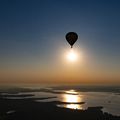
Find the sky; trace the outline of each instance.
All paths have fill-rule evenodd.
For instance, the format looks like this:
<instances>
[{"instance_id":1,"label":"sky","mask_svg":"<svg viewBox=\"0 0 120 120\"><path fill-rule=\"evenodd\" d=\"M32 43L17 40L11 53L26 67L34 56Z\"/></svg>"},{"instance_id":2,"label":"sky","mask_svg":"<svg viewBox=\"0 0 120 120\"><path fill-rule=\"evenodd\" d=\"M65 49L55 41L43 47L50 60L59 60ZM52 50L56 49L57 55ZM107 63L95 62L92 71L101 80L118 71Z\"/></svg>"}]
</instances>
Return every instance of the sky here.
<instances>
[{"instance_id":1,"label":"sky","mask_svg":"<svg viewBox=\"0 0 120 120\"><path fill-rule=\"evenodd\" d=\"M59 84L115 84L120 85L120 0L55 0L0 0L0 84L27 83L38 83L42 84L46 83L50 84L54 83ZM77 61L72 63L66 59L66 53L70 51L71 49L65 38L66 34L71 31L76 32L79 37L73 48L73 49L78 55Z\"/></svg>"}]
</instances>

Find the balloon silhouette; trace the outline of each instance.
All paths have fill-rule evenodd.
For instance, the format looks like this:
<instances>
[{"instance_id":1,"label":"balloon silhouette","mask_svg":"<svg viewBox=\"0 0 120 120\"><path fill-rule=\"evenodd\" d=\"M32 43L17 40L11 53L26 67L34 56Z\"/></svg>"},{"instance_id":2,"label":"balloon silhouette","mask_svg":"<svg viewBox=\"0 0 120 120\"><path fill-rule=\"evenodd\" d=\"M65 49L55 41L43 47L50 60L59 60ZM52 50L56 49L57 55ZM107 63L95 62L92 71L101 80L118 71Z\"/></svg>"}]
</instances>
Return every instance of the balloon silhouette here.
<instances>
[{"instance_id":1,"label":"balloon silhouette","mask_svg":"<svg viewBox=\"0 0 120 120\"><path fill-rule=\"evenodd\" d=\"M71 45L71 49L72 48L74 44L77 40L78 39L78 35L74 32L70 32L66 34L66 38L67 42Z\"/></svg>"}]
</instances>

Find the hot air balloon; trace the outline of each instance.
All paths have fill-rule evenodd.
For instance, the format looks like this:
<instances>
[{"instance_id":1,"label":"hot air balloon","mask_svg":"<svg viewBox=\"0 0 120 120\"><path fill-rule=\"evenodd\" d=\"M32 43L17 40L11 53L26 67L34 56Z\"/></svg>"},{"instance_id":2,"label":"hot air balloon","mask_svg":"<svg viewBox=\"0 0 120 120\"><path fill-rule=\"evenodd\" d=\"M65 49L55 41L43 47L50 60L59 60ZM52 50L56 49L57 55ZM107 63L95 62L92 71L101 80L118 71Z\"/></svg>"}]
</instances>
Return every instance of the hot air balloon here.
<instances>
[{"instance_id":1,"label":"hot air balloon","mask_svg":"<svg viewBox=\"0 0 120 120\"><path fill-rule=\"evenodd\" d=\"M77 40L78 39L78 35L74 32L70 32L66 34L66 39L69 44L70 44L71 48L72 48L74 44Z\"/></svg>"}]
</instances>

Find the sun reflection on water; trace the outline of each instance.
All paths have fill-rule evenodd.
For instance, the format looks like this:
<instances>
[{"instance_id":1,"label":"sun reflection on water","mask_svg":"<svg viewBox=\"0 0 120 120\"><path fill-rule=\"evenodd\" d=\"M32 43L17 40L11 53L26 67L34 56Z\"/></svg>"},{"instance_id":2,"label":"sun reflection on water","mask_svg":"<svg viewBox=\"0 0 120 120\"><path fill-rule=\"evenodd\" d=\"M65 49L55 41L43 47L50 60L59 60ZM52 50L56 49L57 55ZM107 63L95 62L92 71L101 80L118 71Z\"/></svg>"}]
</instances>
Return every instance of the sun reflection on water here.
<instances>
[{"instance_id":1,"label":"sun reflection on water","mask_svg":"<svg viewBox=\"0 0 120 120\"><path fill-rule=\"evenodd\" d=\"M78 103L82 102L82 98L81 97L77 92L73 90L68 90L70 91L66 91L66 94L63 94L62 97L62 101L67 103L62 106L68 108L73 109L82 109L82 105Z\"/></svg>"},{"instance_id":2,"label":"sun reflection on water","mask_svg":"<svg viewBox=\"0 0 120 120\"><path fill-rule=\"evenodd\" d=\"M72 109L82 109L82 106L78 104L67 104L65 105L64 106L64 107Z\"/></svg>"},{"instance_id":3,"label":"sun reflection on water","mask_svg":"<svg viewBox=\"0 0 120 120\"><path fill-rule=\"evenodd\" d=\"M77 95L65 94L64 93L63 98L64 102L71 103L76 103L81 101L79 96Z\"/></svg>"}]
</instances>

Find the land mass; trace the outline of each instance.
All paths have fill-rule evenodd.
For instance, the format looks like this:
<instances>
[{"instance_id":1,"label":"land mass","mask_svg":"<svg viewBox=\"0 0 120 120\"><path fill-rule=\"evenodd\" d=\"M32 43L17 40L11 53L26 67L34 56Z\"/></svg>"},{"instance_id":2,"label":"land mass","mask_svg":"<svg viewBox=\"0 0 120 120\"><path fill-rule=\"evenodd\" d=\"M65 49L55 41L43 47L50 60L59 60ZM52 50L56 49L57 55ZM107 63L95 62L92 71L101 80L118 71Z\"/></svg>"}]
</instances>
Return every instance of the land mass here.
<instances>
[{"instance_id":1,"label":"land mass","mask_svg":"<svg viewBox=\"0 0 120 120\"><path fill-rule=\"evenodd\" d=\"M56 103L61 103L59 102L54 101L50 102L37 102L32 99L27 98L27 99L7 99L1 96L0 99L0 120L41 120L39 119L46 120L66 120L79 120L77 119L86 120L120 120L120 117L118 116L114 116L108 113L103 113L101 109L103 108L101 106L97 107L90 107L86 110L76 110L64 108L58 107L57 108Z\"/></svg>"}]
</instances>

